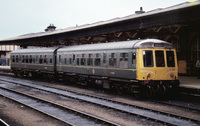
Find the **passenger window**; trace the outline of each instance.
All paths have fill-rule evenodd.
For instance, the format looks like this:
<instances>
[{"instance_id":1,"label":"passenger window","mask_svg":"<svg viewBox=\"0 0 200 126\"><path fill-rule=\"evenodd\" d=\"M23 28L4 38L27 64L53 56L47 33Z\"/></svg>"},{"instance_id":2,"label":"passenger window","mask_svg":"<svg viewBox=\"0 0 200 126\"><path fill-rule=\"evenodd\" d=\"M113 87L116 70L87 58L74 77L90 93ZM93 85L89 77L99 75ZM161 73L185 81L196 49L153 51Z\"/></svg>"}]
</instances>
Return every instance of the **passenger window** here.
<instances>
[{"instance_id":1,"label":"passenger window","mask_svg":"<svg viewBox=\"0 0 200 126\"><path fill-rule=\"evenodd\" d=\"M57 62L61 63L61 55L59 55L59 61Z\"/></svg>"},{"instance_id":2,"label":"passenger window","mask_svg":"<svg viewBox=\"0 0 200 126\"><path fill-rule=\"evenodd\" d=\"M15 56L13 54L12 59L13 64L15 61Z\"/></svg>"},{"instance_id":3,"label":"passenger window","mask_svg":"<svg viewBox=\"0 0 200 126\"><path fill-rule=\"evenodd\" d=\"M52 56L48 56L50 57L50 64L52 64Z\"/></svg>"},{"instance_id":4,"label":"passenger window","mask_svg":"<svg viewBox=\"0 0 200 126\"><path fill-rule=\"evenodd\" d=\"M81 63L81 65L86 65L86 63L85 54L82 54Z\"/></svg>"},{"instance_id":5,"label":"passenger window","mask_svg":"<svg viewBox=\"0 0 200 126\"><path fill-rule=\"evenodd\" d=\"M18 55L16 57L16 62L18 63L19 62Z\"/></svg>"},{"instance_id":6,"label":"passenger window","mask_svg":"<svg viewBox=\"0 0 200 126\"><path fill-rule=\"evenodd\" d=\"M69 64L72 64L72 58L69 58Z\"/></svg>"},{"instance_id":7,"label":"passenger window","mask_svg":"<svg viewBox=\"0 0 200 126\"><path fill-rule=\"evenodd\" d=\"M94 63L95 61L95 66L100 66L101 64L100 54L98 52L95 56L95 60Z\"/></svg>"},{"instance_id":8,"label":"passenger window","mask_svg":"<svg viewBox=\"0 0 200 126\"><path fill-rule=\"evenodd\" d=\"M23 54L22 59L22 63L26 62L25 61L25 58Z\"/></svg>"},{"instance_id":9,"label":"passenger window","mask_svg":"<svg viewBox=\"0 0 200 126\"><path fill-rule=\"evenodd\" d=\"M156 67L165 67L164 53L164 51L155 51L156 63Z\"/></svg>"},{"instance_id":10,"label":"passenger window","mask_svg":"<svg viewBox=\"0 0 200 126\"><path fill-rule=\"evenodd\" d=\"M118 67L123 68L128 68L128 53L120 53L120 66Z\"/></svg>"},{"instance_id":11,"label":"passenger window","mask_svg":"<svg viewBox=\"0 0 200 126\"><path fill-rule=\"evenodd\" d=\"M38 55L36 55L36 63L38 63Z\"/></svg>"},{"instance_id":12,"label":"passenger window","mask_svg":"<svg viewBox=\"0 0 200 126\"><path fill-rule=\"evenodd\" d=\"M48 64L48 59L46 54L44 57L44 63L47 64Z\"/></svg>"},{"instance_id":13,"label":"passenger window","mask_svg":"<svg viewBox=\"0 0 200 126\"><path fill-rule=\"evenodd\" d=\"M19 62L21 62L21 55L19 55Z\"/></svg>"},{"instance_id":14,"label":"passenger window","mask_svg":"<svg viewBox=\"0 0 200 126\"><path fill-rule=\"evenodd\" d=\"M73 54L73 63L75 63L75 54Z\"/></svg>"},{"instance_id":15,"label":"passenger window","mask_svg":"<svg viewBox=\"0 0 200 126\"><path fill-rule=\"evenodd\" d=\"M35 55L32 56L33 63L35 63Z\"/></svg>"},{"instance_id":16,"label":"passenger window","mask_svg":"<svg viewBox=\"0 0 200 126\"><path fill-rule=\"evenodd\" d=\"M103 64L106 64L106 53L103 53Z\"/></svg>"},{"instance_id":17,"label":"passenger window","mask_svg":"<svg viewBox=\"0 0 200 126\"><path fill-rule=\"evenodd\" d=\"M67 55L64 55L64 64L67 64Z\"/></svg>"},{"instance_id":18,"label":"passenger window","mask_svg":"<svg viewBox=\"0 0 200 126\"><path fill-rule=\"evenodd\" d=\"M71 53L69 56L69 64L72 64L72 59L73 61L72 57L73 57Z\"/></svg>"},{"instance_id":19,"label":"passenger window","mask_svg":"<svg viewBox=\"0 0 200 126\"><path fill-rule=\"evenodd\" d=\"M170 67L175 67L175 65L174 52L172 51L166 51L167 55L167 66Z\"/></svg>"},{"instance_id":20,"label":"passenger window","mask_svg":"<svg viewBox=\"0 0 200 126\"><path fill-rule=\"evenodd\" d=\"M29 63L32 63L32 56L30 55L29 59Z\"/></svg>"},{"instance_id":21,"label":"passenger window","mask_svg":"<svg viewBox=\"0 0 200 126\"><path fill-rule=\"evenodd\" d=\"M92 54L88 54L87 63L88 66L93 66L93 55Z\"/></svg>"},{"instance_id":22,"label":"passenger window","mask_svg":"<svg viewBox=\"0 0 200 126\"><path fill-rule=\"evenodd\" d=\"M145 50L147 51L143 51L143 59L144 67L153 67L154 66L153 63L153 52L149 50Z\"/></svg>"},{"instance_id":23,"label":"passenger window","mask_svg":"<svg viewBox=\"0 0 200 126\"><path fill-rule=\"evenodd\" d=\"M43 62L42 55L40 55L39 62L41 65Z\"/></svg>"},{"instance_id":24,"label":"passenger window","mask_svg":"<svg viewBox=\"0 0 200 126\"><path fill-rule=\"evenodd\" d=\"M26 63L28 63L29 57L28 59L28 55L26 55Z\"/></svg>"},{"instance_id":25,"label":"passenger window","mask_svg":"<svg viewBox=\"0 0 200 126\"><path fill-rule=\"evenodd\" d=\"M79 53L78 55L77 53L77 65L80 65L80 58L81 58Z\"/></svg>"},{"instance_id":26,"label":"passenger window","mask_svg":"<svg viewBox=\"0 0 200 126\"><path fill-rule=\"evenodd\" d=\"M111 55L109 57L109 66L114 67L116 66L116 54L115 53L111 53Z\"/></svg>"}]
</instances>

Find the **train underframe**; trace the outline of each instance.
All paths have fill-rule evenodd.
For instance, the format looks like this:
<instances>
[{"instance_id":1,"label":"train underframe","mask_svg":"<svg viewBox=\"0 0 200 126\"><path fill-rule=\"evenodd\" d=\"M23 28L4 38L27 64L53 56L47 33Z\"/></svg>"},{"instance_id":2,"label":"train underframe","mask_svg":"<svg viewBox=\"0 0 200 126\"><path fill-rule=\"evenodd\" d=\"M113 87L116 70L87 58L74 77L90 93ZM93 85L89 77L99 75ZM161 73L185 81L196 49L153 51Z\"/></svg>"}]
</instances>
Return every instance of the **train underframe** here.
<instances>
[{"instance_id":1,"label":"train underframe","mask_svg":"<svg viewBox=\"0 0 200 126\"><path fill-rule=\"evenodd\" d=\"M70 83L82 85L86 85L103 88L104 89L115 90L119 94L126 93L130 93L134 94L134 96L138 98L149 97L147 98L153 97L162 96L175 89L179 86L179 81L177 80L161 80L157 81L151 80L140 81L136 80L130 80L115 78L96 76L83 75L72 73L65 73L61 72L56 74L54 72L50 72L48 73L44 71L33 71L35 72L28 70L14 70L13 73L18 76L21 76L33 78L44 78L51 81L58 80L62 81L68 84Z\"/></svg>"}]
</instances>

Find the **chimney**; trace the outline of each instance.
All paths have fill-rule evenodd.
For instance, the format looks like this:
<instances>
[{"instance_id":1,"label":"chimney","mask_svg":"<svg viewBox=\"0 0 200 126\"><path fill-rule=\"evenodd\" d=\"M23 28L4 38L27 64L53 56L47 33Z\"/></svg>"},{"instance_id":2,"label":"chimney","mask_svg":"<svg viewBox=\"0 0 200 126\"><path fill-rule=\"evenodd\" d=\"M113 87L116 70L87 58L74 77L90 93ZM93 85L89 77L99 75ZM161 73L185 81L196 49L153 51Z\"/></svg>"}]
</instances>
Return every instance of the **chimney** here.
<instances>
[{"instance_id":1,"label":"chimney","mask_svg":"<svg viewBox=\"0 0 200 126\"><path fill-rule=\"evenodd\" d=\"M45 30L45 32L51 31L55 31L56 27L55 28L54 24L50 24L50 26L48 26Z\"/></svg>"},{"instance_id":2,"label":"chimney","mask_svg":"<svg viewBox=\"0 0 200 126\"><path fill-rule=\"evenodd\" d=\"M144 12L142 7L140 7L140 11L135 11L135 14L140 14L145 13L145 10Z\"/></svg>"}]
</instances>

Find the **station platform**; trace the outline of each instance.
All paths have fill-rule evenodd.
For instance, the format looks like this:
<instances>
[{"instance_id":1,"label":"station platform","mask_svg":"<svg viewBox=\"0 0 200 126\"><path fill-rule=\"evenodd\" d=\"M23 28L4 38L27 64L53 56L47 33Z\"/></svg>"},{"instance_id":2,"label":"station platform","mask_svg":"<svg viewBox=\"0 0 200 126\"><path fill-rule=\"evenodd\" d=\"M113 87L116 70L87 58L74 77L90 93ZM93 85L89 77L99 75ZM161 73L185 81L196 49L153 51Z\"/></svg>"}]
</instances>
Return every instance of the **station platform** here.
<instances>
[{"instance_id":1,"label":"station platform","mask_svg":"<svg viewBox=\"0 0 200 126\"><path fill-rule=\"evenodd\" d=\"M10 66L0 66L0 72L7 72L7 73L11 72L11 70Z\"/></svg>"},{"instance_id":2,"label":"station platform","mask_svg":"<svg viewBox=\"0 0 200 126\"><path fill-rule=\"evenodd\" d=\"M200 91L200 79L199 79L195 76L179 76L180 86L180 87L189 88L199 89Z\"/></svg>"},{"instance_id":3,"label":"station platform","mask_svg":"<svg viewBox=\"0 0 200 126\"><path fill-rule=\"evenodd\" d=\"M200 90L200 79L197 79L196 75L195 77L193 76L179 76L180 86L181 88L192 89ZM9 72L7 73L11 72L10 66L0 66L0 72Z\"/></svg>"}]
</instances>

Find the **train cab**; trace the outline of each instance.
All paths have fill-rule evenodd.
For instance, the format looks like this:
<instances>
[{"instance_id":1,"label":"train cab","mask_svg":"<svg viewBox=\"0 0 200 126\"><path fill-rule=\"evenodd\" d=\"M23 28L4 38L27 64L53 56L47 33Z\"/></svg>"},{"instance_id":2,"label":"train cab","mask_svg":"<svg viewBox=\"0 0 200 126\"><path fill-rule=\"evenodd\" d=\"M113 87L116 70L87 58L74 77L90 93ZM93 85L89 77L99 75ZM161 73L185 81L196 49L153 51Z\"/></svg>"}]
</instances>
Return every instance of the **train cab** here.
<instances>
[{"instance_id":1,"label":"train cab","mask_svg":"<svg viewBox=\"0 0 200 126\"><path fill-rule=\"evenodd\" d=\"M178 78L178 69L176 51L171 44L160 40L155 40L152 42L146 42L142 43L139 45L139 49L137 51L137 72L136 76L137 80L141 82L143 85L147 85L147 86L152 92L148 92L151 93L146 95L151 95L153 92L156 92L162 89L164 93L168 88L177 87L179 83Z\"/></svg>"}]
</instances>

